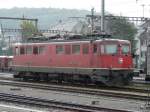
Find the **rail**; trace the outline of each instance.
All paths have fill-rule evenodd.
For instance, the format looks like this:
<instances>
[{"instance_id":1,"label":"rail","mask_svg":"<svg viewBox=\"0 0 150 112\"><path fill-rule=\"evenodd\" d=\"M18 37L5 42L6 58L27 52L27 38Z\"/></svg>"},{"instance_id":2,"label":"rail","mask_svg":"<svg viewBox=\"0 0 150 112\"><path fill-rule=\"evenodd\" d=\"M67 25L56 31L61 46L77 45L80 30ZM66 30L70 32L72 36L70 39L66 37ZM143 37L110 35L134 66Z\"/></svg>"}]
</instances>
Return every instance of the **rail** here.
<instances>
[{"instance_id":1,"label":"rail","mask_svg":"<svg viewBox=\"0 0 150 112\"><path fill-rule=\"evenodd\" d=\"M0 84L3 85L8 85L12 86L23 87L39 89L47 90L60 91L68 92L73 93L87 94L91 95L104 96L113 97L122 98L126 98L130 99L146 101L147 99L147 92L145 89L143 92L138 90L138 88L137 91L140 91L138 92L137 93L135 88L135 91L134 91L131 92L132 88L126 88L124 92L121 88L120 90L118 89L114 90L104 89L96 89L88 88L78 87L57 85L52 85L42 84L26 82L12 81L6 81L0 80Z\"/></svg>"},{"instance_id":2,"label":"rail","mask_svg":"<svg viewBox=\"0 0 150 112\"><path fill-rule=\"evenodd\" d=\"M130 112L132 111L124 110L112 109L100 107L85 105L76 104L70 103L62 102L51 100L36 98L30 97L19 95L8 94L4 93L0 93L0 100L10 102L22 104L38 106L47 107L56 108L68 110L74 111L85 112L98 112L102 111L109 112Z\"/></svg>"}]
</instances>

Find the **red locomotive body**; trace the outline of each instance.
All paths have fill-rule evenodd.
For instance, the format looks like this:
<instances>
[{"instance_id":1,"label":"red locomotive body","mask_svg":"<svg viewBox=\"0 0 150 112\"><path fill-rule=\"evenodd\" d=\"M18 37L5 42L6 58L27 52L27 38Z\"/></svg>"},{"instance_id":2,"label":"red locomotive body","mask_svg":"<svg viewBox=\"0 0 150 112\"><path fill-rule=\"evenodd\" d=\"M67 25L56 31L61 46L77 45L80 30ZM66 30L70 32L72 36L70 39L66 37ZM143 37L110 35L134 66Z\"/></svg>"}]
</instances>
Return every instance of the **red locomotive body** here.
<instances>
[{"instance_id":1,"label":"red locomotive body","mask_svg":"<svg viewBox=\"0 0 150 112\"><path fill-rule=\"evenodd\" d=\"M52 80L54 79L59 81L59 82L63 81L67 81L71 82L76 81L81 81L87 83L96 83L100 82L109 85L128 84L132 79L133 63L132 64L131 47L130 42L126 40L112 39L99 39L101 40L69 41L50 42L44 43L27 43L19 44L14 46L14 53L15 53L13 61L13 67L16 73L13 77L27 79L31 78L37 80Z\"/></svg>"}]
</instances>

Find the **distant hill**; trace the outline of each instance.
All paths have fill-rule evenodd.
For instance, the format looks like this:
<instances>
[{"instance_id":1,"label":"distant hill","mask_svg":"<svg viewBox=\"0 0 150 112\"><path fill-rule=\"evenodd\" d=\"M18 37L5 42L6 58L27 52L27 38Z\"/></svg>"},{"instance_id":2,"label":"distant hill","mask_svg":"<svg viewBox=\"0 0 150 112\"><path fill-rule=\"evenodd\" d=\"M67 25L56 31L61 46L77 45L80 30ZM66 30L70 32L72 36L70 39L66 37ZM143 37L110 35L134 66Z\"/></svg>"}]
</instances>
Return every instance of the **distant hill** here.
<instances>
[{"instance_id":1,"label":"distant hill","mask_svg":"<svg viewBox=\"0 0 150 112\"><path fill-rule=\"evenodd\" d=\"M38 27L41 29L48 29L49 27L58 23L58 21L67 19L69 17L85 17L86 14L90 14L90 12L86 10L67 9L63 9L49 8L13 8L11 9L0 9L0 16L3 17L24 17L22 16L29 18L37 18L39 21ZM19 23L19 21L5 20L0 20L0 25L1 23L3 27L8 28L19 28L20 21Z\"/></svg>"}]
</instances>

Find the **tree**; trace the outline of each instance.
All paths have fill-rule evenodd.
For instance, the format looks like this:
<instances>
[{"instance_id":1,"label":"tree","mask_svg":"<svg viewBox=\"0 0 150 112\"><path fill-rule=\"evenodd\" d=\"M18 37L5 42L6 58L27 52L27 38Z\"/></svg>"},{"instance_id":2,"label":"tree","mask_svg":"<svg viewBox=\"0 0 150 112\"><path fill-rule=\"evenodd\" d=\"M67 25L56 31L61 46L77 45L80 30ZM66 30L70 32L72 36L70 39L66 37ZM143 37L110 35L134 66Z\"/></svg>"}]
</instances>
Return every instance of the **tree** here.
<instances>
[{"instance_id":1,"label":"tree","mask_svg":"<svg viewBox=\"0 0 150 112\"><path fill-rule=\"evenodd\" d=\"M23 40L21 41L24 41L33 36L33 34L37 34L38 31L36 27L31 21L25 21L27 20L23 21L20 25L20 26L22 30L22 35L23 39L22 37Z\"/></svg>"}]
</instances>

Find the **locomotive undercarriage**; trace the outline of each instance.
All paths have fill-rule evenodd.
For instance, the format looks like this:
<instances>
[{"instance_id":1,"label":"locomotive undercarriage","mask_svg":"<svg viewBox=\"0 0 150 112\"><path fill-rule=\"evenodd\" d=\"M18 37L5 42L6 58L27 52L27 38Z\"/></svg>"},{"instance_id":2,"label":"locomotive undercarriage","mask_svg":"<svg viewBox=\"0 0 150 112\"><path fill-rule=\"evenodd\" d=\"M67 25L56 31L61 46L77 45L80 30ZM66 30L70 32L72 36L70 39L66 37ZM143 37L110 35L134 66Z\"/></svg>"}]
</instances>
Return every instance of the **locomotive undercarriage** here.
<instances>
[{"instance_id":1,"label":"locomotive undercarriage","mask_svg":"<svg viewBox=\"0 0 150 112\"><path fill-rule=\"evenodd\" d=\"M30 69L25 67L19 67L21 68L16 68L16 73L14 76L14 78L20 78L24 80L46 81L56 81L60 83L62 82L79 83L89 84L91 83L100 84L102 83L108 86L117 86L128 85L132 79L132 75L130 73L133 71L129 70L119 70L101 69L94 69L88 68L90 69L80 68L51 68L42 70L44 69L42 68L31 68L30 66Z\"/></svg>"}]
</instances>

